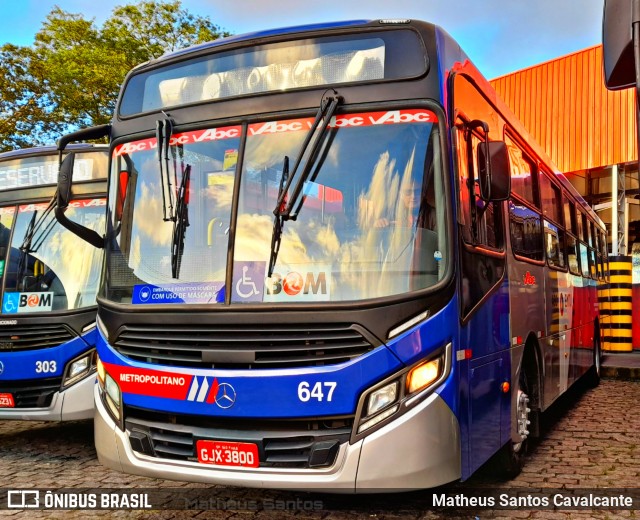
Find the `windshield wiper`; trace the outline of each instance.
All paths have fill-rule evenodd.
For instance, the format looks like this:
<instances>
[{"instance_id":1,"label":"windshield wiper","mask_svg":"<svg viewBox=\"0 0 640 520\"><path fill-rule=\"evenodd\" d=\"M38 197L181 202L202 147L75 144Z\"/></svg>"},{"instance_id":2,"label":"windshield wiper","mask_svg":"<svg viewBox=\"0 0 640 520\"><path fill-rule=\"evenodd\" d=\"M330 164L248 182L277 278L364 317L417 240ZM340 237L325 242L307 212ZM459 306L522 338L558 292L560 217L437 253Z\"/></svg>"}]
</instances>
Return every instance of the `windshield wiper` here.
<instances>
[{"instance_id":1,"label":"windshield wiper","mask_svg":"<svg viewBox=\"0 0 640 520\"><path fill-rule=\"evenodd\" d=\"M56 206L56 197L54 196L45 210L44 210L38 218L38 211L34 210L33 214L26 229L22 244L18 248L21 252L18 264L17 281L21 284L28 270L28 258L29 254L36 252L53 229L56 223L56 219L51 219L49 223L42 229L43 223Z\"/></svg>"},{"instance_id":2,"label":"windshield wiper","mask_svg":"<svg viewBox=\"0 0 640 520\"><path fill-rule=\"evenodd\" d=\"M279 250L281 241L282 229L284 223L284 219L281 213L277 211L273 211L275 215L272 233L268 277L271 277L275 264ZM285 194L284 187L289 177L289 157L285 155L283 163L283 167L278 194L278 200L283 199L282 208L286 205L286 197L281 197Z\"/></svg>"},{"instance_id":3,"label":"windshield wiper","mask_svg":"<svg viewBox=\"0 0 640 520\"><path fill-rule=\"evenodd\" d=\"M156 120L156 130L157 152L161 184L163 207L163 221L176 221L176 215L174 212L174 197L172 189L171 178L169 170L169 157L170 143L173 132L173 122L168 116L163 120L160 119Z\"/></svg>"},{"instance_id":4,"label":"windshield wiper","mask_svg":"<svg viewBox=\"0 0 640 520\"><path fill-rule=\"evenodd\" d=\"M178 280L182 256L184 249L184 241L186 229L189 225L188 212L191 165L187 164L184 169L180 186L178 192L177 197L175 217L173 229L171 249L171 259L172 277Z\"/></svg>"},{"instance_id":5,"label":"windshield wiper","mask_svg":"<svg viewBox=\"0 0 640 520\"><path fill-rule=\"evenodd\" d=\"M304 200L301 196L304 185L313 169L327 134L330 122L338 106L343 100L334 89L331 96L323 94L316 117L299 151L292 170L289 175L289 158L285 155L282 176L279 189L277 202L274 211L274 221L269 264L268 277L272 275L279 250L284 221L296 219ZM306 155L304 165L298 174L298 170ZM294 180L297 180L290 193L289 191Z\"/></svg>"}]
</instances>

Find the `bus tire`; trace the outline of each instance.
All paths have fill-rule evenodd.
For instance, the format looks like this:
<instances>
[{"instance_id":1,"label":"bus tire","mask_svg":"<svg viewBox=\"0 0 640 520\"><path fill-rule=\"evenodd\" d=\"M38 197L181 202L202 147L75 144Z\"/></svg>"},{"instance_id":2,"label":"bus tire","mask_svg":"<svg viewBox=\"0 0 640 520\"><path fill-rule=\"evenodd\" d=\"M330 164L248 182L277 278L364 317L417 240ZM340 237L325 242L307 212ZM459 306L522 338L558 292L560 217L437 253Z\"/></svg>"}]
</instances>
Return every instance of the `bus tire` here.
<instances>
[{"instance_id":1,"label":"bus tire","mask_svg":"<svg viewBox=\"0 0 640 520\"><path fill-rule=\"evenodd\" d=\"M514 416L517 425L516 427L520 438L515 441L512 439L504 445L498 453L498 471L502 477L510 479L515 478L521 471L524 465L531 437L531 429L532 423L537 429L538 423L536 412L532 412L530 405L532 400L534 388L534 373L530 366L523 366L520 375L517 391L517 404Z\"/></svg>"},{"instance_id":2,"label":"bus tire","mask_svg":"<svg viewBox=\"0 0 640 520\"><path fill-rule=\"evenodd\" d=\"M593 358L593 364L586 374L585 379L586 384L591 388L595 388L599 385L601 376L601 351L599 335L597 333L594 337Z\"/></svg>"}]
</instances>

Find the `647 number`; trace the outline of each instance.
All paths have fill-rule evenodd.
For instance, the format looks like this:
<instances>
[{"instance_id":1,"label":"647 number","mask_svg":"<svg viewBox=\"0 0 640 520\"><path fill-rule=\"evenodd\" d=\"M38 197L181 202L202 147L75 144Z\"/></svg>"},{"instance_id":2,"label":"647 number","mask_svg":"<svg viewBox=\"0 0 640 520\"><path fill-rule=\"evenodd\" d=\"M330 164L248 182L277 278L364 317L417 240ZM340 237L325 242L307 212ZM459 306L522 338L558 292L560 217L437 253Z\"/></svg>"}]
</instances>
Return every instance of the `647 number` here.
<instances>
[{"instance_id":1,"label":"647 number","mask_svg":"<svg viewBox=\"0 0 640 520\"><path fill-rule=\"evenodd\" d=\"M314 399L320 402L324 401L331 402L334 390L337 386L337 382L316 382L312 387L310 382L304 381L298 385L298 397L300 401L307 402Z\"/></svg>"}]
</instances>

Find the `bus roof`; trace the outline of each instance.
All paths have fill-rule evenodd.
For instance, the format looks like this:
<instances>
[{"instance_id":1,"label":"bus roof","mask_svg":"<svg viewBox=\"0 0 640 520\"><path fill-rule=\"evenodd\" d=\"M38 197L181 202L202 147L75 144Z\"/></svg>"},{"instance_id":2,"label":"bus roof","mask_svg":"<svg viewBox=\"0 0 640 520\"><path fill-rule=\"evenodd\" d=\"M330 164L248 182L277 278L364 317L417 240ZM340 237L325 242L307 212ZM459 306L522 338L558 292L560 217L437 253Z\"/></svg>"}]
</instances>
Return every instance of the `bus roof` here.
<instances>
[{"instance_id":1,"label":"bus roof","mask_svg":"<svg viewBox=\"0 0 640 520\"><path fill-rule=\"evenodd\" d=\"M235 35L200 44L195 45L165 54L157 60L163 60L172 58L191 53L239 42L281 35L288 35L298 33L331 29L347 28L357 26L370 24L372 20L351 20L345 21L311 24L278 28L252 32Z\"/></svg>"},{"instance_id":2,"label":"bus roof","mask_svg":"<svg viewBox=\"0 0 640 520\"><path fill-rule=\"evenodd\" d=\"M58 155L58 151L56 145L48 145L46 146L33 147L13 150L6 152L0 153L0 161L36 155L54 154ZM97 144L97 145L86 143L71 144L65 149L69 150L80 151L103 150L108 150L108 145L104 144Z\"/></svg>"}]
</instances>

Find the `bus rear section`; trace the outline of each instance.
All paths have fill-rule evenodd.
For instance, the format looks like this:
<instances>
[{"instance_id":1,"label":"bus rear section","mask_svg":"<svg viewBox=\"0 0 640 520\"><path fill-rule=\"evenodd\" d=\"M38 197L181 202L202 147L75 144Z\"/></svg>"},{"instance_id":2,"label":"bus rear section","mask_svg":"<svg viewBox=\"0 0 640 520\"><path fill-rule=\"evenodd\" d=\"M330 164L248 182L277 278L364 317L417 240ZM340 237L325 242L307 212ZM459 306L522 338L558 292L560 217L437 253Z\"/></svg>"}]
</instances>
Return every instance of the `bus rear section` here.
<instances>
[{"instance_id":1,"label":"bus rear section","mask_svg":"<svg viewBox=\"0 0 640 520\"><path fill-rule=\"evenodd\" d=\"M58 152L52 146L10 152L0 155L0 274L2 281L0 328L0 419L35 420L50 420L54 421L86 419L93 417L93 392L96 359L95 346L97 335L95 324L96 300L103 254L60 225L54 218L54 200L59 162ZM72 147L78 155L74 176L75 182L73 208L70 217L100 232L104 230L106 203L106 186L107 156L105 147L78 146Z\"/></svg>"}]
</instances>

